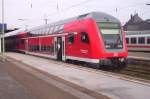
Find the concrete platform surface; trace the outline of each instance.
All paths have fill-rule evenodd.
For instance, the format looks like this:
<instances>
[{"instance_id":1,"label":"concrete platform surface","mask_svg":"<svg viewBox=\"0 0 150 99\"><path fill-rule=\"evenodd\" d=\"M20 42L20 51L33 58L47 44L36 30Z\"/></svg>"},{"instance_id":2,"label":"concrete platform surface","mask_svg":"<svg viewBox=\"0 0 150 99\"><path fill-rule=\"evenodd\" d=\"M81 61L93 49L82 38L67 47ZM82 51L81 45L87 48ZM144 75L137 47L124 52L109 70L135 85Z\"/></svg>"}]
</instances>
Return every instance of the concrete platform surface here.
<instances>
[{"instance_id":1,"label":"concrete platform surface","mask_svg":"<svg viewBox=\"0 0 150 99\"><path fill-rule=\"evenodd\" d=\"M33 56L15 53L6 53L5 55L15 59L29 65L34 68L44 71L48 73L56 76L73 83L82 87L84 87L95 92L103 94L111 98L116 99L148 99L150 96L150 84L130 79L124 78L121 76L113 75L109 74L105 74L104 72L97 71L78 68L73 65L60 62L58 62L48 59L41 58Z\"/></svg>"},{"instance_id":2,"label":"concrete platform surface","mask_svg":"<svg viewBox=\"0 0 150 99\"><path fill-rule=\"evenodd\" d=\"M4 67L6 64L2 62L0 62L0 99L36 99L34 96L29 93L28 89L20 83L10 75L9 74L5 69Z\"/></svg>"}]
</instances>

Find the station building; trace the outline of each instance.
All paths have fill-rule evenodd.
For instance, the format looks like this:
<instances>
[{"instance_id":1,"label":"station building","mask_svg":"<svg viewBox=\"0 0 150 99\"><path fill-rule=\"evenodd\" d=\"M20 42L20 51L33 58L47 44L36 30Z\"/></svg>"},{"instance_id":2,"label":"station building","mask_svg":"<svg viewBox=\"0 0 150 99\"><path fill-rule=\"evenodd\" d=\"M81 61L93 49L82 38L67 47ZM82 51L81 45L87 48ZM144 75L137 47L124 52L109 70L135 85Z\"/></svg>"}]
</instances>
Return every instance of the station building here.
<instances>
[{"instance_id":1,"label":"station building","mask_svg":"<svg viewBox=\"0 0 150 99\"><path fill-rule=\"evenodd\" d=\"M149 31L150 29L150 19L144 20L140 17L139 16L137 12L136 14L132 15L131 16L129 20L130 21L127 21L125 25L123 27L125 31L134 31L132 32L137 31Z\"/></svg>"}]
</instances>

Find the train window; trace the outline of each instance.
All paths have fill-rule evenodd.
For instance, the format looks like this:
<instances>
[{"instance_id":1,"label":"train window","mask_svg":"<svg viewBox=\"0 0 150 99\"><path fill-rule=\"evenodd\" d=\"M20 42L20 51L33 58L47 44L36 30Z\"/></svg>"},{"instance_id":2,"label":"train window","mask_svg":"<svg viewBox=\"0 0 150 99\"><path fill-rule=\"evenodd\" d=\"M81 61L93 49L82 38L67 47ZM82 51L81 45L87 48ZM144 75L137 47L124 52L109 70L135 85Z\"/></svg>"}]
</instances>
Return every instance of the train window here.
<instances>
[{"instance_id":1,"label":"train window","mask_svg":"<svg viewBox=\"0 0 150 99\"><path fill-rule=\"evenodd\" d=\"M38 35L41 35L41 29L38 29Z\"/></svg>"},{"instance_id":2,"label":"train window","mask_svg":"<svg viewBox=\"0 0 150 99\"><path fill-rule=\"evenodd\" d=\"M129 38L126 38L126 41L128 45L129 43Z\"/></svg>"},{"instance_id":3,"label":"train window","mask_svg":"<svg viewBox=\"0 0 150 99\"><path fill-rule=\"evenodd\" d=\"M33 34L33 31L30 31L30 35L32 38Z\"/></svg>"},{"instance_id":4,"label":"train window","mask_svg":"<svg viewBox=\"0 0 150 99\"><path fill-rule=\"evenodd\" d=\"M40 35L42 35L42 29L40 29L39 32Z\"/></svg>"},{"instance_id":5,"label":"train window","mask_svg":"<svg viewBox=\"0 0 150 99\"><path fill-rule=\"evenodd\" d=\"M24 44L24 39L21 39L21 44Z\"/></svg>"},{"instance_id":6,"label":"train window","mask_svg":"<svg viewBox=\"0 0 150 99\"><path fill-rule=\"evenodd\" d=\"M137 43L137 39L134 37L135 38L131 38L131 44L136 44Z\"/></svg>"},{"instance_id":7,"label":"train window","mask_svg":"<svg viewBox=\"0 0 150 99\"><path fill-rule=\"evenodd\" d=\"M44 35L45 35L45 28L42 28L41 30L41 34Z\"/></svg>"},{"instance_id":8,"label":"train window","mask_svg":"<svg viewBox=\"0 0 150 99\"><path fill-rule=\"evenodd\" d=\"M138 43L141 44L145 44L145 37L139 37L138 39Z\"/></svg>"},{"instance_id":9,"label":"train window","mask_svg":"<svg viewBox=\"0 0 150 99\"><path fill-rule=\"evenodd\" d=\"M51 28L51 34L55 33L54 32L55 27L53 25Z\"/></svg>"},{"instance_id":10,"label":"train window","mask_svg":"<svg viewBox=\"0 0 150 99\"><path fill-rule=\"evenodd\" d=\"M34 31L30 31L30 35L34 36Z\"/></svg>"},{"instance_id":11,"label":"train window","mask_svg":"<svg viewBox=\"0 0 150 99\"><path fill-rule=\"evenodd\" d=\"M150 44L150 37L147 37L147 44Z\"/></svg>"},{"instance_id":12,"label":"train window","mask_svg":"<svg viewBox=\"0 0 150 99\"><path fill-rule=\"evenodd\" d=\"M49 27L48 34L52 34L52 27Z\"/></svg>"},{"instance_id":13,"label":"train window","mask_svg":"<svg viewBox=\"0 0 150 99\"><path fill-rule=\"evenodd\" d=\"M52 29L52 33L55 33L55 30L56 26L53 26Z\"/></svg>"},{"instance_id":14,"label":"train window","mask_svg":"<svg viewBox=\"0 0 150 99\"><path fill-rule=\"evenodd\" d=\"M38 31L39 30L34 30L35 37L36 35L37 37Z\"/></svg>"},{"instance_id":15,"label":"train window","mask_svg":"<svg viewBox=\"0 0 150 99\"><path fill-rule=\"evenodd\" d=\"M60 25L59 30L59 32L63 32L64 25Z\"/></svg>"},{"instance_id":16,"label":"train window","mask_svg":"<svg viewBox=\"0 0 150 99\"><path fill-rule=\"evenodd\" d=\"M49 33L49 27L47 27L46 32L48 35Z\"/></svg>"},{"instance_id":17,"label":"train window","mask_svg":"<svg viewBox=\"0 0 150 99\"><path fill-rule=\"evenodd\" d=\"M57 25L59 26L56 26L55 32L58 32L59 31L59 27L61 26Z\"/></svg>"},{"instance_id":18,"label":"train window","mask_svg":"<svg viewBox=\"0 0 150 99\"><path fill-rule=\"evenodd\" d=\"M53 30L54 33L57 32L57 26L54 26L54 32Z\"/></svg>"},{"instance_id":19,"label":"train window","mask_svg":"<svg viewBox=\"0 0 150 99\"><path fill-rule=\"evenodd\" d=\"M43 49L43 46L41 44L40 51L44 50Z\"/></svg>"},{"instance_id":20,"label":"train window","mask_svg":"<svg viewBox=\"0 0 150 99\"><path fill-rule=\"evenodd\" d=\"M74 34L72 33L73 34L69 34L68 37L68 42L69 44L73 44L74 42Z\"/></svg>"},{"instance_id":21,"label":"train window","mask_svg":"<svg viewBox=\"0 0 150 99\"><path fill-rule=\"evenodd\" d=\"M48 27L46 27L45 30L45 34L48 35L48 31L47 33Z\"/></svg>"},{"instance_id":22,"label":"train window","mask_svg":"<svg viewBox=\"0 0 150 99\"><path fill-rule=\"evenodd\" d=\"M42 35L46 35L46 29L45 26L42 30Z\"/></svg>"},{"instance_id":23,"label":"train window","mask_svg":"<svg viewBox=\"0 0 150 99\"><path fill-rule=\"evenodd\" d=\"M89 43L89 38L87 33L85 32L81 32L81 41L85 43Z\"/></svg>"},{"instance_id":24,"label":"train window","mask_svg":"<svg viewBox=\"0 0 150 99\"><path fill-rule=\"evenodd\" d=\"M39 46L37 44L36 46L36 51L40 50L39 49Z\"/></svg>"}]
</instances>

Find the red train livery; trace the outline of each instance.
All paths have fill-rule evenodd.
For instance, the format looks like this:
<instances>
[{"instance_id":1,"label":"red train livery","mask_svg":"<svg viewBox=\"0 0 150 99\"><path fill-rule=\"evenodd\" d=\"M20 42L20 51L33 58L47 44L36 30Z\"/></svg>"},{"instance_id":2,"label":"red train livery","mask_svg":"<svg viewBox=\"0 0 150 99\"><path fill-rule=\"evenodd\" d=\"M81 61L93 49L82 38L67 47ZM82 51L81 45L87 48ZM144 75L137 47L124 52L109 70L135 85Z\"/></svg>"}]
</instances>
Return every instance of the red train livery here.
<instances>
[{"instance_id":1,"label":"red train livery","mask_svg":"<svg viewBox=\"0 0 150 99\"><path fill-rule=\"evenodd\" d=\"M119 21L119 20L114 17L104 13L98 12L93 12L89 13L72 18L65 20L49 24L33 28L26 31L14 33L9 33L5 35L6 47L7 51L13 50L18 51L22 51L26 53L31 54L39 55L52 58L63 61L70 60L82 61L101 65L106 65L110 64L112 66L122 67L126 65L126 58L128 53L127 50L125 38L125 34L122 29L122 27Z\"/></svg>"}]
</instances>

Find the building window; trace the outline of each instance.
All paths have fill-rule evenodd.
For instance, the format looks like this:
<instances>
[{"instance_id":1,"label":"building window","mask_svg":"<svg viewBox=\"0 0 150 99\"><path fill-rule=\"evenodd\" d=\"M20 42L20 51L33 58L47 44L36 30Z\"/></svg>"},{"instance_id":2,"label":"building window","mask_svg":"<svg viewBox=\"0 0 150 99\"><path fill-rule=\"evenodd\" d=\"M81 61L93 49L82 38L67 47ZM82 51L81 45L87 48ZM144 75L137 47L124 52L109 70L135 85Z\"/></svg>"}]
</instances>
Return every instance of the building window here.
<instances>
[{"instance_id":1,"label":"building window","mask_svg":"<svg viewBox=\"0 0 150 99\"><path fill-rule=\"evenodd\" d=\"M136 44L137 43L137 39L134 37L135 38L131 38L131 44Z\"/></svg>"},{"instance_id":2,"label":"building window","mask_svg":"<svg viewBox=\"0 0 150 99\"><path fill-rule=\"evenodd\" d=\"M139 37L138 39L138 43L141 44L145 44L145 37Z\"/></svg>"},{"instance_id":3,"label":"building window","mask_svg":"<svg viewBox=\"0 0 150 99\"><path fill-rule=\"evenodd\" d=\"M126 43L129 44L129 38L126 38Z\"/></svg>"},{"instance_id":4,"label":"building window","mask_svg":"<svg viewBox=\"0 0 150 99\"><path fill-rule=\"evenodd\" d=\"M89 38L87 33L85 32L81 32L81 41L85 43L89 43Z\"/></svg>"},{"instance_id":5,"label":"building window","mask_svg":"<svg viewBox=\"0 0 150 99\"><path fill-rule=\"evenodd\" d=\"M74 34L72 33L73 34L69 34L68 37L68 42L69 44L73 44L74 42Z\"/></svg>"}]
</instances>

